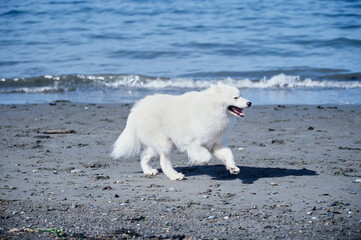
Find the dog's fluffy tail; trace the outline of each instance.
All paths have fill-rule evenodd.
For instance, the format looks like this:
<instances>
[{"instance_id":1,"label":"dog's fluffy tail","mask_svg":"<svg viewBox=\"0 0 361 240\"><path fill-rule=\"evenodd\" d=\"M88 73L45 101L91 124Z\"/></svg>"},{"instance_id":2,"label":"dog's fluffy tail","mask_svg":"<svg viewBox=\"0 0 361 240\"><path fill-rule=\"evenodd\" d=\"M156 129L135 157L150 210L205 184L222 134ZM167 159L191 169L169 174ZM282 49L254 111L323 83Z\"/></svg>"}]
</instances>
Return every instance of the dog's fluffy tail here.
<instances>
[{"instance_id":1,"label":"dog's fluffy tail","mask_svg":"<svg viewBox=\"0 0 361 240\"><path fill-rule=\"evenodd\" d=\"M135 155L139 154L141 147L141 143L136 133L135 128L131 123L129 120L124 130L113 145L113 150L111 154L111 157L116 158L124 157L125 158L129 158Z\"/></svg>"}]
</instances>

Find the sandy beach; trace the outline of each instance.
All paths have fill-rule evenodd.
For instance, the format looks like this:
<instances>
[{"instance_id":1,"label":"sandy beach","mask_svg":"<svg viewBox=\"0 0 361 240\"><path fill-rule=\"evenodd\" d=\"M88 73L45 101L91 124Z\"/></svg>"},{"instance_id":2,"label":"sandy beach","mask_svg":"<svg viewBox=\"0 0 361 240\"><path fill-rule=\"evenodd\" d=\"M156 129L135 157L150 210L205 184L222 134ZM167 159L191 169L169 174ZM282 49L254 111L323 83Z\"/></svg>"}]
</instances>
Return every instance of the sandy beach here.
<instances>
[{"instance_id":1,"label":"sandy beach","mask_svg":"<svg viewBox=\"0 0 361 240\"><path fill-rule=\"evenodd\" d=\"M182 181L171 181L162 173L154 177L147 177L142 174L139 159L125 160L114 160L109 157L112 145L124 128L131 105L109 104L81 104L66 102L59 102L55 104L21 105L0 105L0 239L52 239L56 237L67 239L294 239L361 239L361 105L255 106L245 111L245 117L238 120L228 140L233 152L237 165L241 170L239 175L230 175L220 161L214 159L206 166L188 166L187 156L175 149L172 160L177 170L185 174L186 179ZM49 134L51 130L74 130L67 133ZM154 160L152 164L160 170L159 160Z\"/></svg>"}]
</instances>

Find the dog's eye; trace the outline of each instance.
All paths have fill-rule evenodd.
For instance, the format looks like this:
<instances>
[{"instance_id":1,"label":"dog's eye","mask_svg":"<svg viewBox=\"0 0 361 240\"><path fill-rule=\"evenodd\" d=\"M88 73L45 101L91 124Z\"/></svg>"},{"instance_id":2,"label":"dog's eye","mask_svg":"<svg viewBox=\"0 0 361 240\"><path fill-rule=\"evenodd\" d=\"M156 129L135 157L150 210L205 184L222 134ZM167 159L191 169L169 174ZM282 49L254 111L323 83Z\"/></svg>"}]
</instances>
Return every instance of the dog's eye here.
<instances>
[{"instance_id":1,"label":"dog's eye","mask_svg":"<svg viewBox=\"0 0 361 240\"><path fill-rule=\"evenodd\" d=\"M240 97L234 97L235 101L236 100Z\"/></svg>"}]
</instances>

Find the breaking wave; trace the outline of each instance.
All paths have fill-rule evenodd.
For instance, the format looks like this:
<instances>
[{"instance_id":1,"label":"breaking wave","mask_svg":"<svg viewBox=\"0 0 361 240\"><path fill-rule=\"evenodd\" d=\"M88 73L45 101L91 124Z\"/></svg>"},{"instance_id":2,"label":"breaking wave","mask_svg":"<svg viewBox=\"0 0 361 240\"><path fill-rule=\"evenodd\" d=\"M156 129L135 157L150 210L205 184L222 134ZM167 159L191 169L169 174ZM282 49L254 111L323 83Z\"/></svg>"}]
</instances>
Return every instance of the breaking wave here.
<instances>
[{"instance_id":1,"label":"breaking wave","mask_svg":"<svg viewBox=\"0 0 361 240\"><path fill-rule=\"evenodd\" d=\"M238 78L233 77L208 79L180 78L159 78L140 75L124 74L83 75L79 74L75 75L66 75L54 76L50 75L28 78L0 79L0 93L45 93L64 92L82 90L92 90L123 89L191 89L199 89L206 88L213 84L221 82L240 88L273 89L313 88L339 88L344 89L357 88L361 88L361 80L357 79L351 80L316 80L309 78L303 78L296 76L281 74L275 75L271 77L264 77L260 79Z\"/></svg>"}]
</instances>

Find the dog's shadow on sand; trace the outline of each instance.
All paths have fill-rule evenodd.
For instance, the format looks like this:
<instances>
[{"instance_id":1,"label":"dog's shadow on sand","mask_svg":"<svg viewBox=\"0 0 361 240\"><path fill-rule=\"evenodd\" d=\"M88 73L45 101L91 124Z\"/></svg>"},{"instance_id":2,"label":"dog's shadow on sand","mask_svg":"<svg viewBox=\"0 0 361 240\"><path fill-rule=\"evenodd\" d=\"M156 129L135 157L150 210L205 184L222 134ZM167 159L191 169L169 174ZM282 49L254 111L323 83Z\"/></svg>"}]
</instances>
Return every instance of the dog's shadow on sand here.
<instances>
[{"instance_id":1,"label":"dog's shadow on sand","mask_svg":"<svg viewBox=\"0 0 361 240\"><path fill-rule=\"evenodd\" d=\"M258 167L238 166L240 170L239 174L235 175L229 173L226 169L224 165L214 165L210 166L201 166L181 167L177 167L176 170L183 173L187 177L202 175L208 175L212 177L212 180L219 180L223 181L239 179L245 184L252 184L256 181L262 178L270 178L292 176L313 176L318 175L316 171L305 169L294 169L262 167Z\"/></svg>"}]
</instances>

